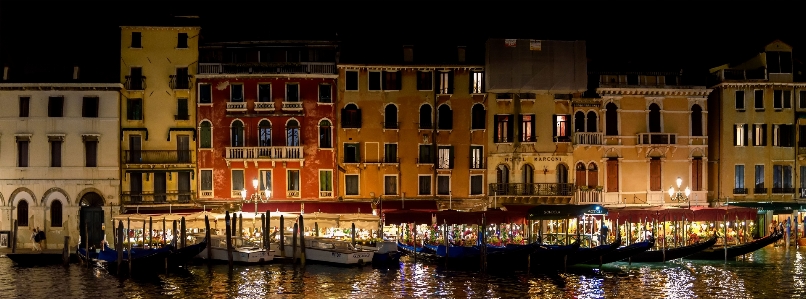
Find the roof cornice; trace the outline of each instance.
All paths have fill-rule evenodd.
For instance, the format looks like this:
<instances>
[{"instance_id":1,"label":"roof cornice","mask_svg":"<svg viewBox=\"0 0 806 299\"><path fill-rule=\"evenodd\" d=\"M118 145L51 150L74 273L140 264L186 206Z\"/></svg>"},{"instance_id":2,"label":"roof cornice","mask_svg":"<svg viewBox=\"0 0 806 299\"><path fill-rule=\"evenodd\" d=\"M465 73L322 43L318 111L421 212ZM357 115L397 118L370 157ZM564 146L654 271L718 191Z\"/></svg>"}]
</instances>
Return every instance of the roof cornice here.
<instances>
[{"instance_id":1,"label":"roof cornice","mask_svg":"<svg viewBox=\"0 0 806 299\"><path fill-rule=\"evenodd\" d=\"M597 88L596 92L602 96L623 95L661 96L700 96L707 97L713 89L708 89L704 87L693 87L691 88Z\"/></svg>"},{"instance_id":2,"label":"roof cornice","mask_svg":"<svg viewBox=\"0 0 806 299\"><path fill-rule=\"evenodd\" d=\"M712 88L738 87L767 87L772 86L793 87L802 87L800 88L806 87L806 82L723 82L718 84L711 87Z\"/></svg>"},{"instance_id":3,"label":"roof cornice","mask_svg":"<svg viewBox=\"0 0 806 299\"><path fill-rule=\"evenodd\" d=\"M460 69L483 70L485 66L481 65L442 65L438 64L428 65L373 65L351 64L339 64L336 66L340 69L359 69L382 70L428 70L451 69Z\"/></svg>"}]
</instances>

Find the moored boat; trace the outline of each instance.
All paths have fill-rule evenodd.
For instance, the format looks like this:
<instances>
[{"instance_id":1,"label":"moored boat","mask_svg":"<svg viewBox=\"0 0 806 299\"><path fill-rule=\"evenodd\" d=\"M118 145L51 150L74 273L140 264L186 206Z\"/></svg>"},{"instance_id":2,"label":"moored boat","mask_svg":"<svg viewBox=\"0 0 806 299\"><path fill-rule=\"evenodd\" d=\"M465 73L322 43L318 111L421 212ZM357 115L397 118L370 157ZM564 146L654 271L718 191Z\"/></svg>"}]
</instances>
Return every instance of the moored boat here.
<instances>
[{"instance_id":1,"label":"moored boat","mask_svg":"<svg viewBox=\"0 0 806 299\"><path fill-rule=\"evenodd\" d=\"M615 241L610 244L602 245L590 248L580 248L574 253L569 255L565 265L568 266L578 264L590 261L596 262L600 260L605 255L611 252L617 250L621 246L622 242L620 235Z\"/></svg>"},{"instance_id":2,"label":"moored boat","mask_svg":"<svg viewBox=\"0 0 806 299\"><path fill-rule=\"evenodd\" d=\"M233 263L246 264L258 264L272 261L274 258L274 251L270 250L267 251L247 242L243 242L240 238L233 238L233 242L232 255ZM229 262L226 240L226 236L220 235L212 235L210 244L211 258L212 261L223 262ZM206 246L195 256L202 259L208 259L208 252Z\"/></svg>"},{"instance_id":3,"label":"moored boat","mask_svg":"<svg viewBox=\"0 0 806 299\"><path fill-rule=\"evenodd\" d=\"M399 262L401 253L398 249L396 241L384 241L380 243L378 243L373 247L369 246L365 246L357 245L361 249L374 251L374 254L372 260L373 265L378 266L400 266Z\"/></svg>"},{"instance_id":4,"label":"moored boat","mask_svg":"<svg viewBox=\"0 0 806 299\"><path fill-rule=\"evenodd\" d=\"M691 255L687 257L687 259L698 260L713 260L734 259L739 256L753 252L766 246L772 244L781 239L785 235L781 232L778 232L744 244L729 246L726 248L721 246L719 247L712 247Z\"/></svg>"},{"instance_id":5,"label":"moored boat","mask_svg":"<svg viewBox=\"0 0 806 299\"><path fill-rule=\"evenodd\" d=\"M306 237L304 241L305 247L305 257L306 261L310 261L343 265L363 265L372 261L375 251L354 248L351 243L330 238L312 237ZM295 253L293 244L284 244L283 253L286 258L294 257L301 258L301 246L297 245ZM280 245L277 243L272 243L271 248L276 251L280 251Z\"/></svg>"},{"instance_id":6,"label":"moored boat","mask_svg":"<svg viewBox=\"0 0 806 299\"><path fill-rule=\"evenodd\" d=\"M608 253L603 255L600 260L591 260L582 263L586 264L597 265L610 263L628 259L632 256L638 253L643 252L650 249L654 244L654 238L649 239L651 240L646 241L638 242L625 246L620 247Z\"/></svg>"},{"instance_id":7,"label":"moored boat","mask_svg":"<svg viewBox=\"0 0 806 299\"><path fill-rule=\"evenodd\" d=\"M661 250L649 250L635 254L630 257L631 262L645 263L652 262L663 262L686 257L711 247L715 244L717 240L716 236L714 236L706 241L680 247Z\"/></svg>"}]
</instances>

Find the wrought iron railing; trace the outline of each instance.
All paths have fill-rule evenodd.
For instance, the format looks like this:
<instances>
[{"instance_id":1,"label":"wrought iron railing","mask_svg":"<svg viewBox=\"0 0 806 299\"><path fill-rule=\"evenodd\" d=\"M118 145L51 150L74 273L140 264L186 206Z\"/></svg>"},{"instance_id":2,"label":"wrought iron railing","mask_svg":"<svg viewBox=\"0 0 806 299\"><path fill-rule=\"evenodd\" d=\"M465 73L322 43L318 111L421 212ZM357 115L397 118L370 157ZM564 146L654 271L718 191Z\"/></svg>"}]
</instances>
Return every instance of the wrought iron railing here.
<instances>
[{"instance_id":1,"label":"wrought iron railing","mask_svg":"<svg viewBox=\"0 0 806 299\"><path fill-rule=\"evenodd\" d=\"M574 140L573 141L574 144L597 145L603 144L603 133L599 132L576 132L573 136Z\"/></svg>"},{"instance_id":2,"label":"wrought iron railing","mask_svg":"<svg viewBox=\"0 0 806 299\"><path fill-rule=\"evenodd\" d=\"M126 89L129 90L144 90L146 87L146 77L144 76L135 77L129 76L125 76L125 80L124 84Z\"/></svg>"},{"instance_id":3,"label":"wrought iron railing","mask_svg":"<svg viewBox=\"0 0 806 299\"><path fill-rule=\"evenodd\" d=\"M568 183L511 183L507 184L495 183L491 183L489 186L489 195L504 196L573 196L574 184Z\"/></svg>"},{"instance_id":4,"label":"wrought iron railing","mask_svg":"<svg viewBox=\"0 0 806 299\"><path fill-rule=\"evenodd\" d=\"M733 190L733 194L748 194L748 188L734 188Z\"/></svg>"},{"instance_id":5,"label":"wrought iron railing","mask_svg":"<svg viewBox=\"0 0 806 299\"><path fill-rule=\"evenodd\" d=\"M172 89L189 89L191 81L191 76L184 76L170 75L170 81L169 83Z\"/></svg>"},{"instance_id":6,"label":"wrought iron railing","mask_svg":"<svg viewBox=\"0 0 806 299\"><path fill-rule=\"evenodd\" d=\"M268 147L226 147L226 154L225 158L229 160L298 160L303 159L303 151L302 146L270 146Z\"/></svg>"},{"instance_id":7,"label":"wrought iron railing","mask_svg":"<svg viewBox=\"0 0 806 299\"><path fill-rule=\"evenodd\" d=\"M196 193L192 191L167 191L163 192L145 191L126 191L120 196L123 204L133 205L144 204L178 204L191 203Z\"/></svg>"},{"instance_id":8,"label":"wrought iron railing","mask_svg":"<svg viewBox=\"0 0 806 299\"><path fill-rule=\"evenodd\" d=\"M772 188L772 193L777 194L790 194L795 193L795 188L789 187L786 187L782 188Z\"/></svg>"},{"instance_id":9,"label":"wrought iron railing","mask_svg":"<svg viewBox=\"0 0 806 299\"><path fill-rule=\"evenodd\" d=\"M123 163L130 164L162 164L185 163L195 163L195 157L192 150L124 150L123 152L122 159Z\"/></svg>"},{"instance_id":10,"label":"wrought iron railing","mask_svg":"<svg viewBox=\"0 0 806 299\"><path fill-rule=\"evenodd\" d=\"M299 63L200 63L198 69L198 74L336 74L336 64L333 62L301 62Z\"/></svg>"}]
</instances>

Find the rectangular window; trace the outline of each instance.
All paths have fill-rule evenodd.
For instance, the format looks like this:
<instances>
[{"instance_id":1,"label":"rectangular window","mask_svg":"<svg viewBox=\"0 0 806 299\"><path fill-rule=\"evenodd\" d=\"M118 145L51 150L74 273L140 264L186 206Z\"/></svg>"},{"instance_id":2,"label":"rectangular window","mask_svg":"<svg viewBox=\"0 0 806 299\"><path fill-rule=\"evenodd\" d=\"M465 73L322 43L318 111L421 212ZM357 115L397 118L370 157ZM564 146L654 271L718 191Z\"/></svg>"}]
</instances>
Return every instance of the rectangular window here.
<instances>
[{"instance_id":1,"label":"rectangular window","mask_svg":"<svg viewBox=\"0 0 806 299\"><path fill-rule=\"evenodd\" d=\"M441 72L440 71L438 80L439 86L438 84L439 89L438 90L439 94L452 94L453 92L453 72Z\"/></svg>"},{"instance_id":2,"label":"rectangular window","mask_svg":"<svg viewBox=\"0 0 806 299\"><path fill-rule=\"evenodd\" d=\"M754 108L758 110L760 110L764 109L764 90L754 90Z\"/></svg>"},{"instance_id":3,"label":"rectangular window","mask_svg":"<svg viewBox=\"0 0 806 299\"><path fill-rule=\"evenodd\" d=\"M474 71L470 73L470 93L473 94L480 94L484 92L484 88L483 83L484 85L483 77L484 73L479 71Z\"/></svg>"},{"instance_id":4,"label":"rectangular window","mask_svg":"<svg viewBox=\"0 0 806 299\"><path fill-rule=\"evenodd\" d=\"M243 102L244 98L243 91L243 85L241 84L232 84L231 86L230 84L231 90L231 95L230 102Z\"/></svg>"},{"instance_id":5,"label":"rectangular window","mask_svg":"<svg viewBox=\"0 0 806 299\"><path fill-rule=\"evenodd\" d=\"M437 189L438 187L437 194L440 195L451 195L451 191L450 176L448 175L438 175L437 184Z\"/></svg>"},{"instance_id":6,"label":"rectangular window","mask_svg":"<svg viewBox=\"0 0 806 299\"><path fill-rule=\"evenodd\" d=\"M60 96L57 96L53 97L49 97L48 106L48 117L63 117L63 110L64 98Z\"/></svg>"},{"instance_id":7,"label":"rectangular window","mask_svg":"<svg viewBox=\"0 0 806 299\"><path fill-rule=\"evenodd\" d=\"M51 155L50 167L62 167L62 142L61 137L49 137L50 141Z\"/></svg>"},{"instance_id":8,"label":"rectangular window","mask_svg":"<svg viewBox=\"0 0 806 299\"><path fill-rule=\"evenodd\" d=\"M554 115L554 124L555 128L554 131L554 135L556 139L556 142L566 142L570 141L570 127L568 121L571 115Z\"/></svg>"},{"instance_id":9,"label":"rectangular window","mask_svg":"<svg viewBox=\"0 0 806 299\"><path fill-rule=\"evenodd\" d=\"M177 111L176 120L189 120L188 102L188 98L178 98L177 101Z\"/></svg>"},{"instance_id":10,"label":"rectangular window","mask_svg":"<svg viewBox=\"0 0 806 299\"><path fill-rule=\"evenodd\" d=\"M382 71L369 71L368 74L368 90L373 91L377 91L381 90Z\"/></svg>"},{"instance_id":11,"label":"rectangular window","mask_svg":"<svg viewBox=\"0 0 806 299\"><path fill-rule=\"evenodd\" d=\"M141 40L142 34L141 36L141 32L132 32L131 35L131 48L142 48Z\"/></svg>"},{"instance_id":12,"label":"rectangular window","mask_svg":"<svg viewBox=\"0 0 806 299\"><path fill-rule=\"evenodd\" d=\"M298 102L300 101L299 90L299 84L286 84L286 102Z\"/></svg>"},{"instance_id":13,"label":"rectangular window","mask_svg":"<svg viewBox=\"0 0 806 299\"><path fill-rule=\"evenodd\" d=\"M661 185L661 163L660 159L654 158L650 160L650 191L663 191Z\"/></svg>"},{"instance_id":14,"label":"rectangular window","mask_svg":"<svg viewBox=\"0 0 806 299\"><path fill-rule=\"evenodd\" d=\"M322 103L332 103L332 86L329 84L320 84L319 87L319 102Z\"/></svg>"},{"instance_id":15,"label":"rectangular window","mask_svg":"<svg viewBox=\"0 0 806 299\"><path fill-rule=\"evenodd\" d=\"M764 188L764 179L765 181L764 174L764 165L755 165L755 182L754 187L757 188Z\"/></svg>"},{"instance_id":16,"label":"rectangular window","mask_svg":"<svg viewBox=\"0 0 806 299\"><path fill-rule=\"evenodd\" d=\"M390 72L384 71L383 73L384 79L384 83L383 90L400 90L401 88L401 74L398 72Z\"/></svg>"},{"instance_id":17,"label":"rectangular window","mask_svg":"<svg viewBox=\"0 0 806 299\"><path fill-rule=\"evenodd\" d=\"M767 69L768 73L792 73L792 52L772 51L767 51L766 53Z\"/></svg>"},{"instance_id":18,"label":"rectangular window","mask_svg":"<svg viewBox=\"0 0 806 299\"><path fill-rule=\"evenodd\" d=\"M734 125L733 144L736 146L747 146L747 135L748 137L747 128L747 124L736 124Z\"/></svg>"},{"instance_id":19,"label":"rectangular window","mask_svg":"<svg viewBox=\"0 0 806 299\"><path fill-rule=\"evenodd\" d=\"M188 68L186 67L177 67L175 77L174 75L173 89L189 89L190 84L190 80Z\"/></svg>"},{"instance_id":20,"label":"rectangular window","mask_svg":"<svg viewBox=\"0 0 806 299\"><path fill-rule=\"evenodd\" d=\"M793 147L793 136L794 130L793 132L794 126L792 125L773 125L773 140L774 146L785 147Z\"/></svg>"},{"instance_id":21,"label":"rectangular window","mask_svg":"<svg viewBox=\"0 0 806 299\"><path fill-rule=\"evenodd\" d=\"M387 175L388 176L384 176L384 195L397 195L397 176Z\"/></svg>"},{"instance_id":22,"label":"rectangular window","mask_svg":"<svg viewBox=\"0 0 806 299\"><path fill-rule=\"evenodd\" d=\"M211 85L207 84L202 84L200 85L199 86L199 102L202 104L208 104L212 103L212 92Z\"/></svg>"},{"instance_id":23,"label":"rectangular window","mask_svg":"<svg viewBox=\"0 0 806 299\"><path fill-rule=\"evenodd\" d=\"M470 195L482 195L483 193L483 175L471 175L470 178Z\"/></svg>"},{"instance_id":24,"label":"rectangular window","mask_svg":"<svg viewBox=\"0 0 806 299\"><path fill-rule=\"evenodd\" d=\"M803 90L799 91L799 108L804 109L806 109L806 90Z\"/></svg>"},{"instance_id":25,"label":"rectangular window","mask_svg":"<svg viewBox=\"0 0 806 299\"><path fill-rule=\"evenodd\" d=\"M30 97L20 97L19 100L19 117L29 117L29 115Z\"/></svg>"},{"instance_id":26,"label":"rectangular window","mask_svg":"<svg viewBox=\"0 0 806 299\"><path fill-rule=\"evenodd\" d=\"M99 113L99 97L84 97L82 105L82 117L93 118L97 118Z\"/></svg>"},{"instance_id":27,"label":"rectangular window","mask_svg":"<svg viewBox=\"0 0 806 299\"><path fill-rule=\"evenodd\" d=\"M345 90L350 91L357 91L359 87L359 75L358 71L345 71L346 80L345 85Z\"/></svg>"},{"instance_id":28,"label":"rectangular window","mask_svg":"<svg viewBox=\"0 0 806 299\"><path fill-rule=\"evenodd\" d=\"M427 163L433 163L433 146L429 144L422 144L420 145L419 146L419 156L418 163L424 164Z\"/></svg>"},{"instance_id":29,"label":"rectangular window","mask_svg":"<svg viewBox=\"0 0 806 299\"><path fill-rule=\"evenodd\" d=\"M271 84L266 84L260 83L262 84L258 84L258 102L273 102L272 98L271 97Z\"/></svg>"},{"instance_id":30,"label":"rectangular window","mask_svg":"<svg viewBox=\"0 0 806 299\"><path fill-rule=\"evenodd\" d=\"M384 159L384 163L398 163L397 146L397 144L385 144Z\"/></svg>"},{"instance_id":31,"label":"rectangular window","mask_svg":"<svg viewBox=\"0 0 806 299\"><path fill-rule=\"evenodd\" d=\"M792 91L788 90L784 90L783 93L783 107L784 109L788 109L792 108Z\"/></svg>"},{"instance_id":32,"label":"rectangular window","mask_svg":"<svg viewBox=\"0 0 806 299\"><path fill-rule=\"evenodd\" d=\"M766 139L767 141L766 132L766 124L754 124L753 127L753 146L766 146Z\"/></svg>"},{"instance_id":33,"label":"rectangular window","mask_svg":"<svg viewBox=\"0 0 806 299\"><path fill-rule=\"evenodd\" d=\"M358 143L344 143L344 163L359 163L360 161L360 144Z\"/></svg>"},{"instance_id":34,"label":"rectangular window","mask_svg":"<svg viewBox=\"0 0 806 299\"><path fill-rule=\"evenodd\" d=\"M269 191L273 190L272 179L272 171L270 170L260 170L259 173L260 174L259 179L259 186L260 190L269 190Z\"/></svg>"},{"instance_id":35,"label":"rectangular window","mask_svg":"<svg viewBox=\"0 0 806 299\"><path fill-rule=\"evenodd\" d=\"M431 175L421 175L419 176L418 177L418 195L431 195Z\"/></svg>"},{"instance_id":36,"label":"rectangular window","mask_svg":"<svg viewBox=\"0 0 806 299\"><path fill-rule=\"evenodd\" d=\"M244 184L244 170L240 169L233 169L231 172L231 179L232 191L240 191L244 189L245 189Z\"/></svg>"},{"instance_id":37,"label":"rectangular window","mask_svg":"<svg viewBox=\"0 0 806 299\"><path fill-rule=\"evenodd\" d=\"M734 189L739 189L743 189L745 188L745 184L744 165L735 165L734 182ZM739 193L735 190L733 194L742 194L744 193ZM742 192L741 190L737 190L740 192Z\"/></svg>"},{"instance_id":38,"label":"rectangular window","mask_svg":"<svg viewBox=\"0 0 806 299\"><path fill-rule=\"evenodd\" d=\"M29 150L28 152L30 139L28 136L23 138L17 138L17 167L28 167L29 155Z\"/></svg>"},{"instance_id":39,"label":"rectangular window","mask_svg":"<svg viewBox=\"0 0 806 299\"><path fill-rule=\"evenodd\" d=\"M703 171L703 162L702 158L696 157L692 159L692 191L702 191Z\"/></svg>"},{"instance_id":40,"label":"rectangular window","mask_svg":"<svg viewBox=\"0 0 806 299\"><path fill-rule=\"evenodd\" d=\"M345 195L359 195L359 175L351 174L346 174L345 177Z\"/></svg>"},{"instance_id":41,"label":"rectangular window","mask_svg":"<svg viewBox=\"0 0 806 299\"><path fill-rule=\"evenodd\" d=\"M177 40L177 48L188 48L188 34L186 33L178 33Z\"/></svg>"},{"instance_id":42,"label":"rectangular window","mask_svg":"<svg viewBox=\"0 0 806 299\"><path fill-rule=\"evenodd\" d=\"M319 191L322 192L332 192L333 188L332 184L333 182L332 178L333 172L332 170L320 170L319 175L320 180L319 181Z\"/></svg>"},{"instance_id":43,"label":"rectangular window","mask_svg":"<svg viewBox=\"0 0 806 299\"><path fill-rule=\"evenodd\" d=\"M615 157L607 160L607 192L619 192L619 168L618 161Z\"/></svg>"},{"instance_id":44,"label":"rectangular window","mask_svg":"<svg viewBox=\"0 0 806 299\"><path fill-rule=\"evenodd\" d=\"M142 99L136 98L129 98L127 101L127 120L143 120L143 114Z\"/></svg>"},{"instance_id":45,"label":"rectangular window","mask_svg":"<svg viewBox=\"0 0 806 299\"><path fill-rule=\"evenodd\" d=\"M299 191L300 191L300 170L287 170L287 191L296 191L294 192L289 192L288 197L299 197L300 195Z\"/></svg>"},{"instance_id":46,"label":"rectangular window","mask_svg":"<svg viewBox=\"0 0 806 299\"><path fill-rule=\"evenodd\" d=\"M203 191L212 191L213 189L213 170L200 170L200 189Z\"/></svg>"},{"instance_id":47,"label":"rectangular window","mask_svg":"<svg viewBox=\"0 0 806 299\"><path fill-rule=\"evenodd\" d=\"M535 129L534 115L525 115L521 114L520 117L520 142L535 142L536 138L534 133Z\"/></svg>"},{"instance_id":48,"label":"rectangular window","mask_svg":"<svg viewBox=\"0 0 806 299\"><path fill-rule=\"evenodd\" d=\"M453 164L454 159L453 154L453 146L439 146L438 151L438 169L453 169Z\"/></svg>"},{"instance_id":49,"label":"rectangular window","mask_svg":"<svg viewBox=\"0 0 806 299\"><path fill-rule=\"evenodd\" d=\"M783 107L783 91L781 90L774 90L773 93L773 108L776 109L782 109Z\"/></svg>"},{"instance_id":50,"label":"rectangular window","mask_svg":"<svg viewBox=\"0 0 806 299\"><path fill-rule=\"evenodd\" d=\"M429 71L418 71L417 74L417 89L421 91L429 91L433 90L433 72Z\"/></svg>"},{"instance_id":51,"label":"rectangular window","mask_svg":"<svg viewBox=\"0 0 806 299\"><path fill-rule=\"evenodd\" d=\"M97 167L97 150L98 142L97 138L89 138L84 141L85 149L85 167Z\"/></svg>"},{"instance_id":52,"label":"rectangular window","mask_svg":"<svg viewBox=\"0 0 806 299\"><path fill-rule=\"evenodd\" d=\"M738 90L736 91L735 92L735 106L736 110L745 110L745 92L742 90Z\"/></svg>"},{"instance_id":53,"label":"rectangular window","mask_svg":"<svg viewBox=\"0 0 806 299\"><path fill-rule=\"evenodd\" d=\"M495 143L509 143L513 142L513 115L496 115L496 125L494 134L495 138Z\"/></svg>"},{"instance_id":54,"label":"rectangular window","mask_svg":"<svg viewBox=\"0 0 806 299\"><path fill-rule=\"evenodd\" d=\"M773 165L773 193L791 193L795 190L792 190L792 166L786 165Z\"/></svg>"},{"instance_id":55,"label":"rectangular window","mask_svg":"<svg viewBox=\"0 0 806 299\"><path fill-rule=\"evenodd\" d=\"M482 169L484 168L483 151L483 146L471 146L470 149L470 168L473 169Z\"/></svg>"}]
</instances>

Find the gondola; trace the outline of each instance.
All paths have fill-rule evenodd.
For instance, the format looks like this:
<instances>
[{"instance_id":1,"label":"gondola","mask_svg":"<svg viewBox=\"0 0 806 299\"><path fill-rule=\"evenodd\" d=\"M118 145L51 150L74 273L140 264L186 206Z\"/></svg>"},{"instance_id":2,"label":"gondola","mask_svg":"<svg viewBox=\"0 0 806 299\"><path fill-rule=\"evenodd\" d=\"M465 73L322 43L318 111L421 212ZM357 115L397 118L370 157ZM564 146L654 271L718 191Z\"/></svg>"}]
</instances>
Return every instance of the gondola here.
<instances>
[{"instance_id":1,"label":"gondola","mask_svg":"<svg viewBox=\"0 0 806 299\"><path fill-rule=\"evenodd\" d=\"M25 252L21 253L19 252L17 253L7 253L6 256L16 264L23 266L39 266L59 264L63 263L63 253L54 253L32 252Z\"/></svg>"},{"instance_id":2,"label":"gondola","mask_svg":"<svg viewBox=\"0 0 806 299\"><path fill-rule=\"evenodd\" d=\"M621 246L622 242L620 235L615 241L609 244L602 245L590 248L580 248L574 253L569 255L566 264L568 266L583 263L588 261L592 261L596 262L605 255L617 249Z\"/></svg>"},{"instance_id":3,"label":"gondola","mask_svg":"<svg viewBox=\"0 0 806 299\"><path fill-rule=\"evenodd\" d=\"M651 248L654 244L655 239L652 238L648 241L638 242L627 246L623 246L606 254L602 256L600 260L592 260L582 263L593 265L605 264L623 260L628 259L632 256L639 253L646 251Z\"/></svg>"},{"instance_id":4,"label":"gondola","mask_svg":"<svg viewBox=\"0 0 806 299\"><path fill-rule=\"evenodd\" d=\"M419 260L435 262L443 260L437 256L432 250L426 248L420 247L415 248L415 247L398 242L397 246L399 250L402 254L408 255L414 257Z\"/></svg>"},{"instance_id":5,"label":"gondola","mask_svg":"<svg viewBox=\"0 0 806 299\"><path fill-rule=\"evenodd\" d=\"M124 257L121 261L121 267L128 269L129 264L133 265L129 272L138 273L146 273L161 272L167 270L168 264L168 257L176 250L170 244L163 247L156 249L133 249L131 252L131 261L129 261L129 253L126 251L122 252ZM93 262L105 268L111 273L117 273L117 251L106 246L103 250L97 253L90 251L88 255L84 248L80 248L76 251L79 258L86 262Z\"/></svg>"},{"instance_id":6,"label":"gondola","mask_svg":"<svg viewBox=\"0 0 806 299\"><path fill-rule=\"evenodd\" d=\"M568 258L568 256L574 253L579 249L580 245L579 241L576 241L570 245L541 245L537 246L530 256L531 268L534 269L538 269L541 267L546 267L550 268L563 267L567 266L566 262Z\"/></svg>"},{"instance_id":7,"label":"gondola","mask_svg":"<svg viewBox=\"0 0 806 299\"><path fill-rule=\"evenodd\" d=\"M663 262L680 258L683 258L702 251L714 245L718 239L714 235L712 238L704 242L695 243L691 245L674 248L670 248L665 250L649 250L635 254L630 257L631 262L644 263L659 262Z\"/></svg>"},{"instance_id":8,"label":"gondola","mask_svg":"<svg viewBox=\"0 0 806 299\"><path fill-rule=\"evenodd\" d=\"M776 233L772 234L745 244L731 246L727 247L727 251L724 247L713 247L706 249L687 257L687 259L696 260L715 260L734 259L739 256L753 252L777 241L781 239L784 235L781 231Z\"/></svg>"},{"instance_id":9,"label":"gondola","mask_svg":"<svg viewBox=\"0 0 806 299\"><path fill-rule=\"evenodd\" d=\"M177 249L170 254L168 258L169 267L173 268L180 267L185 265L192 259L198 255L207 248L207 240L205 239L198 243L181 248Z\"/></svg>"}]
</instances>

